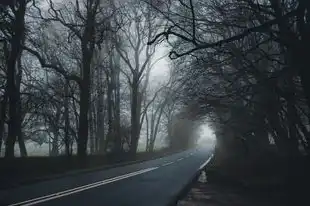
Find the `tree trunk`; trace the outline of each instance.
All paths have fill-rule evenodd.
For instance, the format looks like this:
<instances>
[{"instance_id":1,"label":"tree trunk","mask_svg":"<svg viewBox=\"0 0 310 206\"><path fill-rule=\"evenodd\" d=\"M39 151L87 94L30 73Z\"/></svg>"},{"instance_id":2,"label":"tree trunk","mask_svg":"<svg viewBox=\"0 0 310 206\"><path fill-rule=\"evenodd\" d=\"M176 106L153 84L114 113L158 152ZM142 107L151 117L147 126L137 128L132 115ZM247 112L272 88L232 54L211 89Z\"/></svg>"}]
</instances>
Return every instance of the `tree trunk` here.
<instances>
[{"instance_id":1,"label":"tree trunk","mask_svg":"<svg viewBox=\"0 0 310 206\"><path fill-rule=\"evenodd\" d=\"M69 130L70 126L69 117L69 81L67 80L65 80L64 95L64 119L65 123L64 132L64 136L65 152L66 156L70 156L71 155L70 148L70 142Z\"/></svg>"},{"instance_id":2,"label":"tree trunk","mask_svg":"<svg viewBox=\"0 0 310 206\"><path fill-rule=\"evenodd\" d=\"M122 152L122 143L120 131L121 130L120 119L120 67L119 63L120 59L118 55L115 59L113 69L113 75L114 81L113 81L115 88L114 92L115 96L114 98L115 100L114 105L115 107L114 112L115 110L114 117L114 121L115 147L116 152L118 153Z\"/></svg>"},{"instance_id":3,"label":"tree trunk","mask_svg":"<svg viewBox=\"0 0 310 206\"><path fill-rule=\"evenodd\" d=\"M9 111L8 132L8 136L6 142L6 146L5 157L14 157L14 146L16 141L17 131L17 123L18 119L17 112L18 100L17 93L18 91L15 84L16 78L16 65L18 58L21 53L22 49L21 45L24 39L24 19L26 7L26 0L20 0L17 10L14 12L15 18L12 24L13 34L12 39L10 43L11 45L11 51L8 59L7 68L8 95L9 101Z\"/></svg>"},{"instance_id":4,"label":"tree trunk","mask_svg":"<svg viewBox=\"0 0 310 206\"><path fill-rule=\"evenodd\" d=\"M91 106L89 114L89 134L90 142L89 140L90 146L89 146L90 148L90 153L93 154L95 153L95 125L94 116L95 110L94 112L93 104L89 105Z\"/></svg>"},{"instance_id":5,"label":"tree trunk","mask_svg":"<svg viewBox=\"0 0 310 206\"><path fill-rule=\"evenodd\" d=\"M59 135L58 128L54 127L53 130L53 139L52 143L51 156L58 156L59 154L58 141L59 143Z\"/></svg>"},{"instance_id":6,"label":"tree trunk","mask_svg":"<svg viewBox=\"0 0 310 206\"><path fill-rule=\"evenodd\" d=\"M157 118L156 124L153 126L155 126L153 135L152 140L152 152L154 149L154 147L156 139L158 132L158 130L160 122L164 109L164 108L166 104L166 99L160 106L159 104L159 108L156 111L155 116L156 114ZM160 113L157 115L158 111Z\"/></svg>"},{"instance_id":7,"label":"tree trunk","mask_svg":"<svg viewBox=\"0 0 310 206\"><path fill-rule=\"evenodd\" d=\"M148 113L147 110L145 114L146 126L146 152L148 152L149 146L150 137L149 132L149 122L148 117Z\"/></svg>"},{"instance_id":8,"label":"tree trunk","mask_svg":"<svg viewBox=\"0 0 310 206\"><path fill-rule=\"evenodd\" d=\"M89 108L90 88L90 58L83 57L83 77L80 86L80 105L79 118L78 139L77 143L78 149L77 153L79 157L83 157L87 155L88 130L88 112ZM83 54L84 56L88 56L88 54Z\"/></svg>"},{"instance_id":9,"label":"tree trunk","mask_svg":"<svg viewBox=\"0 0 310 206\"><path fill-rule=\"evenodd\" d=\"M81 39L82 66L81 74L80 89L80 107L79 118L78 139L77 143L78 149L77 153L79 157L85 157L87 154L88 132L89 126L88 117L90 102L90 96L91 74L91 62L93 57L95 46L95 26L98 4L99 6L99 1L97 0L95 1L87 1L87 8L85 21L85 28L83 29L83 33Z\"/></svg>"},{"instance_id":10,"label":"tree trunk","mask_svg":"<svg viewBox=\"0 0 310 206\"><path fill-rule=\"evenodd\" d=\"M106 72L107 90L107 110L108 118L108 129L106 141L105 146L105 152L107 148L113 137L112 138L113 130L113 106L112 93L113 91L111 79L111 71L110 73Z\"/></svg>"},{"instance_id":11,"label":"tree trunk","mask_svg":"<svg viewBox=\"0 0 310 206\"><path fill-rule=\"evenodd\" d=\"M2 101L1 100L0 107L0 155L1 157L2 143L4 139L4 127L6 116L7 103L8 97L7 90L7 86L6 86Z\"/></svg>"},{"instance_id":12,"label":"tree trunk","mask_svg":"<svg viewBox=\"0 0 310 206\"><path fill-rule=\"evenodd\" d=\"M138 81L134 79L132 87L131 107L131 137L130 152L132 155L136 154L137 150L139 137L140 121L140 115L138 106L139 100Z\"/></svg>"},{"instance_id":13,"label":"tree trunk","mask_svg":"<svg viewBox=\"0 0 310 206\"><path fill-rule=\"evenodd\" d=\"M89 77L90 77L89 73L90 69L88 64L87 64L83 70L83 79L81 84L80 95L80 106L79 119L78 140L77 147L78 145L78 150L77 152L78 156L83 157L87 155L87 151L88 131L88 120L89 100Z\"/></svg>"},{"instance_id":14,"label":"tree trunk","mask_svg":"<svg viewBox=\"0 0 310 206\"><path fill-rule=\"evenodd\" d=\"M22 78L22 72L21 57L21 53L18 58L18 72L16 80L17 94L16 93L17 99L17 134L18 142L20 149L20 154L22 157L26 157L27 156L27 152L23 135L22 128L23 117L22 112L22 106L20 90L20 86Z\"/></svg>"},{"instance_id":15,"label":"tree trunk","mask_svg":"<svg viewBox=\"0 0 310 206\"><path fill-rule=\"evenodd\" d=\"M100 85L98 98L97 103L97 123L96 140L97 150L102 154L104 150L105 131L104 124L104 117L105 113L104 111L105 109L103 104L104 92L102 85ZM99 82L103 80L100 78L102 77L98 78L98 84L103 84Z\"/></svg>"}]
</instances>

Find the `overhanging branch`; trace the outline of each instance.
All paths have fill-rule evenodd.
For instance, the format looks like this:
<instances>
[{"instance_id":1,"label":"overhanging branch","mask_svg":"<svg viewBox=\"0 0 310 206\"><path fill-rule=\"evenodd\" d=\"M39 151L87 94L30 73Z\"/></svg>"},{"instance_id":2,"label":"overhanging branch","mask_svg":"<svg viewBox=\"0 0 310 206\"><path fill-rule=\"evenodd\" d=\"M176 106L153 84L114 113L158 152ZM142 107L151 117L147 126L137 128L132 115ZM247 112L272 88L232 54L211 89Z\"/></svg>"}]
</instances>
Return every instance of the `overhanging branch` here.
<instances>
[{"instance_id":1,"label":"overhanging branch","mask_svg":"<svg viewBox=\"0 0 310 206\"><path fill-rule=\"evenodd\" d=\"M285 15L283 15L281 19L277 19L271 20L260 25L255 27L249 28L245 30L241 33L228 38L211 43L204 43L198 44L196 40L194 38L190 38L180 33L179 33L172 31L173 26L169 27L167 30L156 35L153 40L150 41L146 44L150 45L153 44L157 41L162 37L165 37L168 41L169 37L169 36L173 36L177 37L186 42L191 43L195 47L182 53L179 53L175 51L171 51L169 57L173 59L175 59L192 53L193 52L198 50L222 46L224 44L240 40L245 37L252 33L265 31L268 28L276 24L284 19L290 18L296 16L297 12L297 10L295 10L290 12Z\"/></svg>"}]
</instances>

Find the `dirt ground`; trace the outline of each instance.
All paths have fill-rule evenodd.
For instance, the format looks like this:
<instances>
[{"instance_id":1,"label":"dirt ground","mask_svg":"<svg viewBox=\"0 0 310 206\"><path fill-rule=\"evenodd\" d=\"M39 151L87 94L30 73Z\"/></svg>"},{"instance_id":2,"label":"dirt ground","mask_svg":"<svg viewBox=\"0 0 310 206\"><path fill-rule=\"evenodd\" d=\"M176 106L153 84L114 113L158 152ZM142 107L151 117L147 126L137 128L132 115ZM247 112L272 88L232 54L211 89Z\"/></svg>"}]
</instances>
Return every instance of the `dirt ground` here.
<instances>
[{"instance_id":1,"label":"dirt ground","mask_svg":"<svg viewBox=\"0 0 310 206\"><path fill-rule=\"evenodd\" d=\"M199 180L192 185L192 187L188 193L183 199L179 200L177 206L279 206L288 205L284 203L279 203L272 201L266 197L262 198L256 195L251 195L240 189L235 187L226 187L222 185L218 185L214 183L208 183L207 179L204 174L200 176Z\"/></svg>"}]
</instances>

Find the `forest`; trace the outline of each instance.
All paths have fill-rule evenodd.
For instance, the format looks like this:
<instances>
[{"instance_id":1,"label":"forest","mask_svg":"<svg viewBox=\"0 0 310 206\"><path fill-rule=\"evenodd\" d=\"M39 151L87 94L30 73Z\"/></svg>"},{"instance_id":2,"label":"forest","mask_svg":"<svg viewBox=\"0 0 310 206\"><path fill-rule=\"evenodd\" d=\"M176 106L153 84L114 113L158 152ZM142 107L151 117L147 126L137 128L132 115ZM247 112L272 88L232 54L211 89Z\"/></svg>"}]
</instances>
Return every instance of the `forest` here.
<instances>
[{"instance_id":1,"label":"forest","mask_svg":"<svg viewBox=\"0 0 310 206\"><path fill-rule=\"evenodd\" d=\"M59 155L84 157L90 154L122 153L126 150L130 156L136 154L143 134L145 141L144 152L154 151L159 135L166 148L184 149L193 146L197 140L194 134L198 124L207 122L216 135L216 157L222 159L240 157L252 158L260 156L302 157L310 152L309 140L310 72L308 65L310 42L310 2L303 0L211 0L207 1L197 0L129 0L125 1L109 0L75 0L63 2L54 0L20 0L7 2L1 6L0 61L1 65L0 90L0 147L5 157L15 157L15 145L19 146L20 156L27 157L26 143L30 141L49 145L49 157ZM169 72L166 79L155 86L150 78L152 71L161 60L166 60Z\"/></svg>"},{"instance_id":2,"label":"forest","mask_svg":"<svg viewBox=\"0 0 310 206\"><path fill-rule=\"evenodd\" d=\"M157 68L157 70L169 70L163 80L151 84L149 79L153 68L163 65L157 63L168 57L158 43L150 45L146 43L152 40L167 21L156 12L151 4L141 1L102 1L96 0L78 1L57 1L23 0L21 1L10 1L2 5L0 11L1 19L0 52L1 62L0 144L1 154L6 157L13 157L17 155L24 157L28 156L27 146L29 142L48 145L48 156L55 156L63 155L68 156L75 154L82 157L88 154L105 154L108 150L117 153L127 150L131 155L137 152L141 132L143 129L144 143L142 150L149 152L154 151L156 136L161 136L160 147L169 147L176 142L171 136L172 126L177 113L181 111L182 106L174 92L177 88L177 82L170 74L174 67L172 63L167 62L169 68ZM182 146L175 147L187 147L185 142Z\"/></svg>"},{"instance_id":3,"label":"forest","mask_svg":"<svg viewBox=\"0 0 310 206\"><path fill-rule=\"evenodd\" d=\"M310 72L309 68L310 40L310 1L306 0L74 0L2 0L0 8L0 153L2 164L23 165L28 168L35 167L35 163L23 163L24 159L31 159L31 152L27 150L29 144L48 145L47 153L40 164L58 164L50 161L54 157L68 157L80 162L86 158L100 161L110 153L117 159L128 157L142 159L189 149L197 146L197 130L202 125L207 124L217 137L212 165L226 166L219 170L241 176L265 175L271 177L282 177L292 185L283 188L302 188L298 184L310 179L308 173L310 146Z\"/></svg>"},{"instance_id":4,"label":"forest","mask_svg":"<svg viewBox=\"0 0 310 206\"><path fill-rule=\"evenodd\" d=\"M183 81L180 98L190 113L195 117L208 116L216 134L218 148L231 156L242 152L246 156L257 155L271 152L284 156L301 156L309 153L309 117L310 95L308 60L310 37L310 18L309 14L310 2L302 0L266 0L260 1L244 0L236 1L226 0L192 1L180 1L172 5L163 3L153 7L169 22L164 30L158 33L149 43L151 45L158 42L165 41L170 42L172 46L169 57L174 60L178 68L175 72L179 79Z\"/></svg>"}]
</instances>

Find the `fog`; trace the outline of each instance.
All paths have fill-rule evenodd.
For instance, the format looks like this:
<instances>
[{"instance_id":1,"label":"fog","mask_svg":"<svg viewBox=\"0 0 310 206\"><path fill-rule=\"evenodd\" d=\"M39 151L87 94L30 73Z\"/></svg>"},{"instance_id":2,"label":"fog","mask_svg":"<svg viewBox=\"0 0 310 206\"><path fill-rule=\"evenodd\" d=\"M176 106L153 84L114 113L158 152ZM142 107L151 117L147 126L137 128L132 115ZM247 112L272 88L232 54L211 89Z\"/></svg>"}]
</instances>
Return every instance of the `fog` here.
<instances>
[{"instance_id":1,"label":"fog","mask_svg":"<svg viewBox=\"0 0 310 206\"><path fill-rule=\"evenodd\" d=\"M202 124L202 125L198 127L198 133L199 137L197 141L197 145L199 146L206 147L212 147L214 146L216 142L216 138L214 132L209 126L207 123L206 124Z\"/></svg>"}]
</instances>

